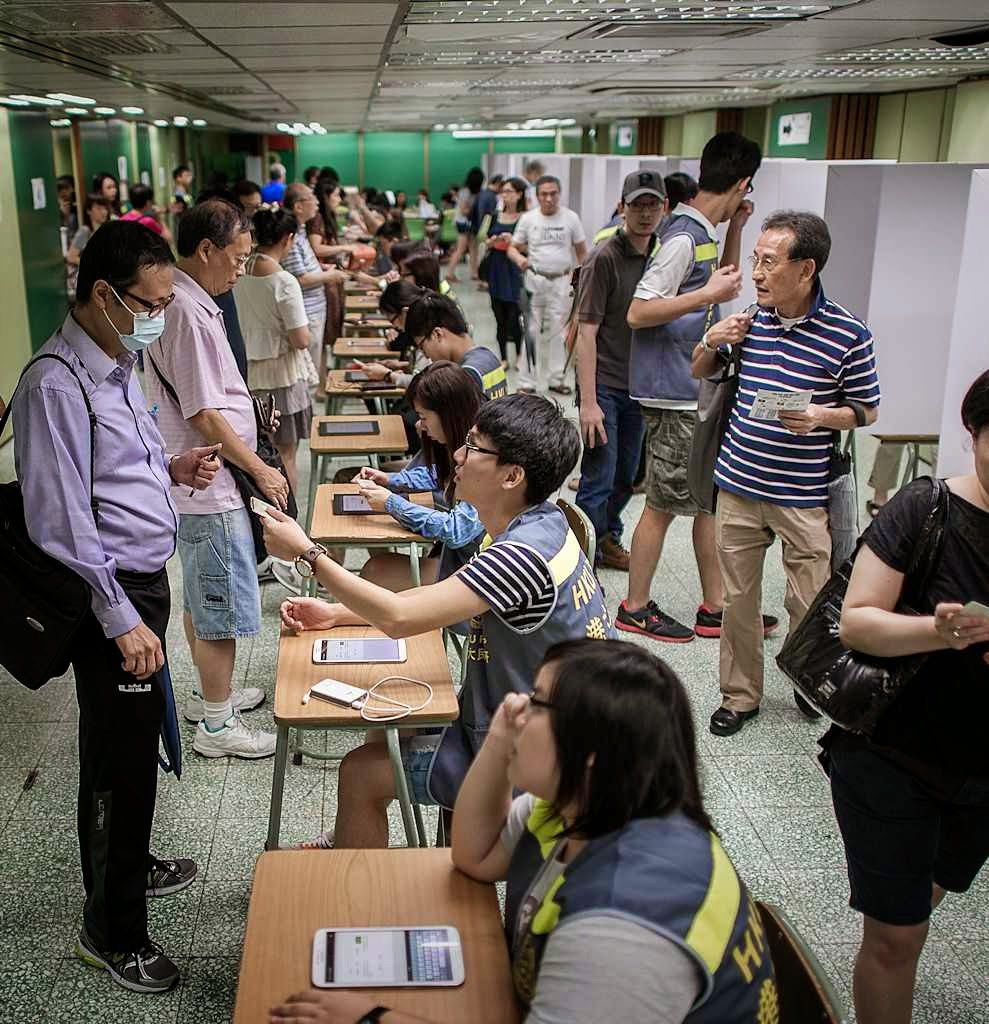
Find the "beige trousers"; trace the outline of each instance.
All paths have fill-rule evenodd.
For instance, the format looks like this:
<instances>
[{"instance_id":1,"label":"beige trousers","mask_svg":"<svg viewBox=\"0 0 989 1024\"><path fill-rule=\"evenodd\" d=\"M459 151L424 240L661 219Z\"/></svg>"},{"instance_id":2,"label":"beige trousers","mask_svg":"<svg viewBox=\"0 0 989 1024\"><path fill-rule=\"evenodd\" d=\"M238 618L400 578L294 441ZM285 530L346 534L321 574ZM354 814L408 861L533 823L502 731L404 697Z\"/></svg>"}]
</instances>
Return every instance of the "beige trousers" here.
<instances>
[{"instance_id":1,"label":"beige trousers","mask_svg":"<svg viewBox=\"0 0 989 1024\"><path fill-rule=\"evenodd\" d=\"M750 710L760 705L764 683L762 610L762 578L766 551L777 535L782 545L783 565L787 581L784 603L789 619L789 633L794 630L830 574L831 541L826 508L802 509L751 500L723 490L718 493L716 516L716 538L720 568L724 584L724 614L720 643L720 684L724 707L738 711Z\"/></svg>"}]
</instances>

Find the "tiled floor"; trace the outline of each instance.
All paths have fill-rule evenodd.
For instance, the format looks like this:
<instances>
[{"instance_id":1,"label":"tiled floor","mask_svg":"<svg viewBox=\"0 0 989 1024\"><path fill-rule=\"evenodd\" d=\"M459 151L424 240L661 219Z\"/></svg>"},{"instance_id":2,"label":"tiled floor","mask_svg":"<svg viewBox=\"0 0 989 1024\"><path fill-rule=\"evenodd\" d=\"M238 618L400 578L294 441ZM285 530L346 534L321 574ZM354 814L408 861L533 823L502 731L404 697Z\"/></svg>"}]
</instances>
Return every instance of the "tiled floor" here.
<instances>
[{"instance_id":1,"label":"tiled floor","mask_svg":"<svg viewBox=\"0 0 989 1024\"><path fill-rule=\"evenodd\" d=\"M73 818L76 780L76 706L70 677L54 681L35 694L0 675L0 1023L23 1024L112 1021L116 1024L221 1024L230 1018L254 860L262 848L273 764L205 761L191 751L192 726L183 725L187 765L182 780L160 779L153 848L161 855L193 856L201 867L198 881L183 894L152 902L152 935L181 966L183 983L166 997L129 994L71 956L83 899ZM718 702L717 642L704 640L657 648L684 680L694 703L709 808L736 865L756 896L784 906L848 1000L851 969L860 931L859 917L848 909L843 856L824 780L813 758L820 727L801 718L772 659L781 641L767 642L767 695L762 714L733 739L711 737L705 721ZM982 1024L989 1019L989 873L984 872L968 896L950 898L937 913L918 981L915 1020L924 1024ZM311 761L289 771L282 838L290 842L333 822L336 788L336 768ZM663 609L690 623L700 596L687 523L675 523L652 593ZM239 646L236 681L266 688L270 703L250 716L250 722L272 727L270 704L277 643L277 607L285 592L270 583L263 590L264 630L257 639ZM170 664L180 700L191 680L191 664L181 631L179 598L169 633ZM458 291L481 340L491 339L493 326L485 298L463 284ZM783 580L775 548L770 551L765 586L765 609L782 614ZM625 577L607 570L600 575L613 614L624 593ZM630 536L643 502L637 497L626 512ZM0 452L0 479L10 478L10 446ZM405 842L396 815L392 817L392 844ZM181 593L177 559L170 567L174 594ZM30 770L38 771L34 786L24 789ZM333 739L335 749L345 749L346 739Z\"/></svg>"}]
</instances>

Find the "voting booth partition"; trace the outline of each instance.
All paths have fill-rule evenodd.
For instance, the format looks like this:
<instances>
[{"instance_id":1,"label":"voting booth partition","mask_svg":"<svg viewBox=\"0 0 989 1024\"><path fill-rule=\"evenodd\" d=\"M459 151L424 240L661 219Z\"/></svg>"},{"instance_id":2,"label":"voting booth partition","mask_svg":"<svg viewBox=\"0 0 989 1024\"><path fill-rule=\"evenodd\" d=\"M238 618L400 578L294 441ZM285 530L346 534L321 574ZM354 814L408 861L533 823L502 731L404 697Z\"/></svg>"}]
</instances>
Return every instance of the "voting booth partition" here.
<instances>
[{"instance_id":1,"label":"voting booth partition","mask_svg":"<svg viewBox=\"0 0 989 1024\"><path fill-rule=\"evenodd\" d=\"M960 421L959 411L963 397L972 382L989 368L989 331L986 326L986 292L985 245L989 222L989 169L979 169L971 174L964 232L955 239L960 249L960 262L954 299L954 316L948 341L946 381L940 427L940 443L937 473L943 477L972 473L972 444Z\"/></svg>"}]
</instances>

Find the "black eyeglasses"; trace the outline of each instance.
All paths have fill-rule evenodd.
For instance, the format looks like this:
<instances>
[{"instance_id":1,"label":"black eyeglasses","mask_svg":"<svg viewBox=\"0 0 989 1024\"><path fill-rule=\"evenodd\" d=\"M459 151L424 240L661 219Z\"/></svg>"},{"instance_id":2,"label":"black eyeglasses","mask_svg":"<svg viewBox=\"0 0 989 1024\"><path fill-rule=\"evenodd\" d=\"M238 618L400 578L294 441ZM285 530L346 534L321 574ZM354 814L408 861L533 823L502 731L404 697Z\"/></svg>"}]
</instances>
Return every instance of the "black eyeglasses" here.
<instances>
[{"instance_id":1,"label":"black eyeglasses","mask_svg":"<svg viewBox=\"0 0 989 1024\"><path fill-rule=\"evenodd\" d=\"M474 444L471 440L470 432L464 439L464 447L470 452L475 452L497 456L500 454L497 451Z\"/></svg>"},{"instance_id":2,"label":"black eyeglasses","mask_svg":"<svg viewBox=\"0 0 989 1024\"><path fill-rule=\"evenodd\" d=\"M149 316L154 317L161 313L174 301L175 297L174 292L165 299L153 302L125 290L123 294L137 302L148 312ZM117 295L118 300L123 305L119 295Z\"/></svg>"},{"instance_id":3,"label":"black eyeglasses","mask_svg":"<svg viewBox=\"0 0 989 1024\"><path fill-rule=\"evenodd\" d=\"M529 697L529 706L544 709L552 709L556 707L554 703L542 699L532 694Z\"/></svg>"}]
</instances>

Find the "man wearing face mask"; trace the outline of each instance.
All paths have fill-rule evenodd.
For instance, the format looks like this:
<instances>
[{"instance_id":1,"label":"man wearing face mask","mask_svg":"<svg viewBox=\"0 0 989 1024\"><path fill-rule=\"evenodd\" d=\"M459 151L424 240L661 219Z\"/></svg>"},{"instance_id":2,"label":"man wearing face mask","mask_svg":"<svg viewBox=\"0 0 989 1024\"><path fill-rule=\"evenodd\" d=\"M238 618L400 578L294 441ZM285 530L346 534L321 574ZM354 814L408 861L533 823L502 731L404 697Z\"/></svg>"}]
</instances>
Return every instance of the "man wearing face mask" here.
<instances>
[{"instance_id":1,"label":"man wearing face mask","mask_svg":"<svg viewBox=\"0 0 989 1024\"><path fill-rule=\"evenodd\" d=\"M178 891L193 882L198 868L192 860L158 860L148 853L157 783L159 734L168 690L164 645L171 600L165 564L175 551L177 515L169 494L170 484L201 492L209 486L219 466L216 444L168 456L133 371L137 353L161 333L173 294L173 256L161 237L137 224L118 221L101 228L81 256L75 308L39 352L65 360L41 359L28 369L14 398L15 458L31 540L82 577L92 590L91 613L79 629L72 661L79 707L80 772L78 826L86 900L77 952L87 963L106 969L119 984L139 992L164 991L178 979L178 969L149 938L146 898ZM83 389L94 414L89 419Z\"/></svg>"},{"instance_id":2,"label":"man wearing face mask","mask_svg":"<svg viewBox=\"0 0 989 1024\"><path fill-rule=\"evenodd\" d=\"M175 297L163 335L148 349L145 379L150 401L158 404L161 431L171 449L194 443L223 444L223 459L249 473L270 503L283 510L287 507L288 480L257 457L257 430L252 399L228 343L222 314L213 297L230 290L242 274L251 249L251 222L239 207L219 198L198 203L181 217L177 240L179 258L174 274ZM230 471L223 466L209 495L196 495L183 488L173 488L172 497L179 514L178 549L183 568L184 628L198 678L183 711L187 720L199 722L192 748L204 757L264 758L275 754L275 734L249 730L239 715L258 706L266 697L262 688L231 689L237 640L260 632L260 599L249 511Z\"/></svg>"}]
</instances>

